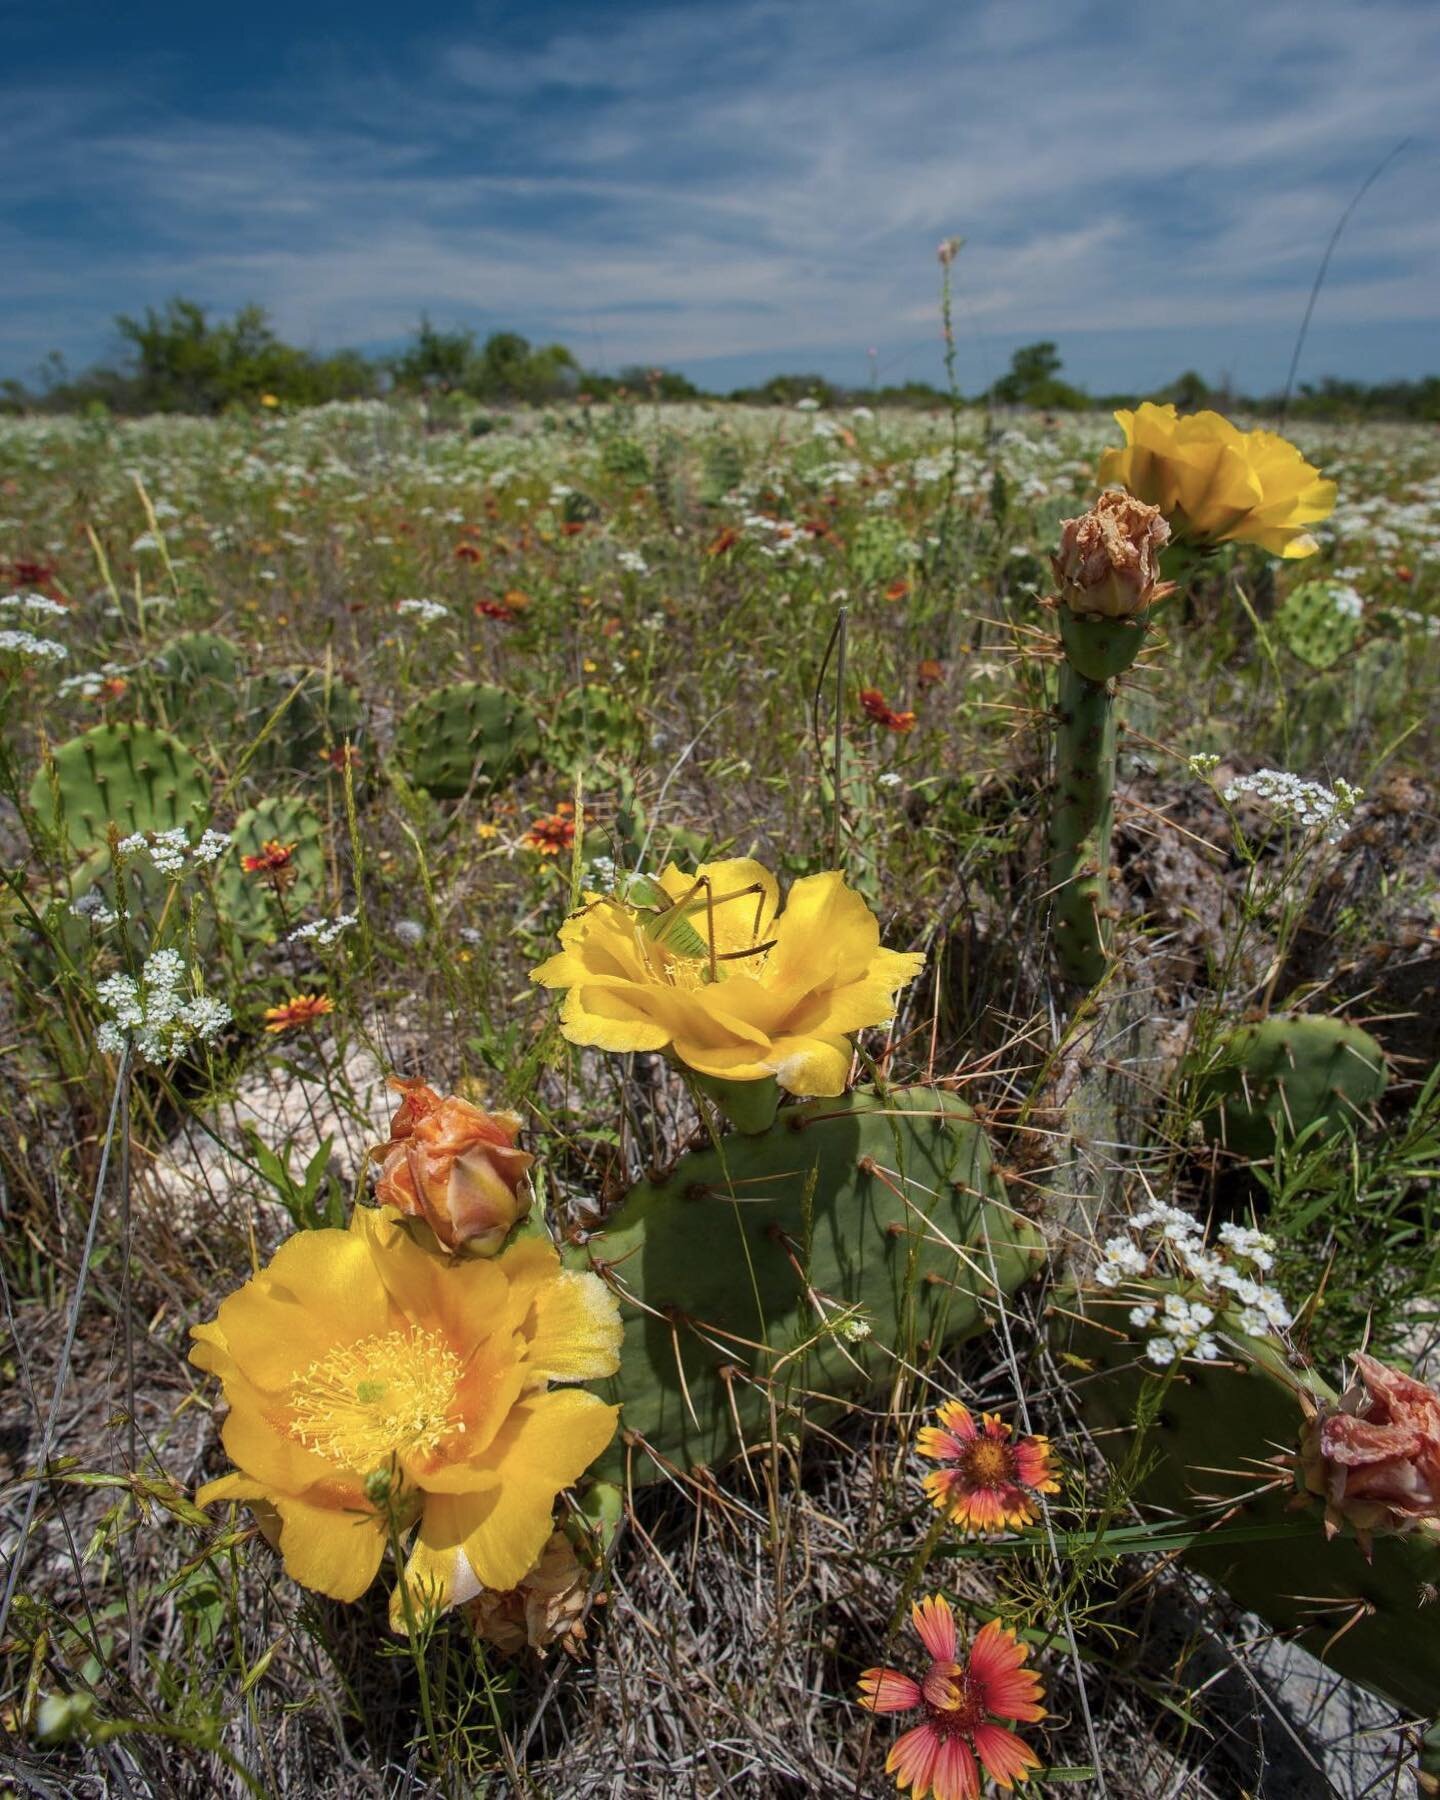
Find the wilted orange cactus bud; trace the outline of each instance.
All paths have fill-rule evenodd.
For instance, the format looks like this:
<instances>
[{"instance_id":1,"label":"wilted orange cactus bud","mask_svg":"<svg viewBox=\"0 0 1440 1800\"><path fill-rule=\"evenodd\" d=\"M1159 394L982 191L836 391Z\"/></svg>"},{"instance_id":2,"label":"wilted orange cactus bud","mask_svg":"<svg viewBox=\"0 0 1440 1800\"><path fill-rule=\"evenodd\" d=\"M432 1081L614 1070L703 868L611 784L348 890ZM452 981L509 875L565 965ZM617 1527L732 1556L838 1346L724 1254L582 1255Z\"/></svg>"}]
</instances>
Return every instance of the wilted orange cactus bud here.
<instances>
[{"instance_id":1,"label":"wilted orange cactus bud","mask_svg":"<svg viewBox=\"0 0 1440 1800\"><path fill-rule=\"evenodd\" d=\"M1300 1452L1300 1477L1306 1490L1325 1501L1327 1535L1349 1522L1363 1546L1373 1533L1402 1534L1418 1528L1440 1532L1440 1396L1431 1388L1357 1351L1352 1358L1356 1374L1335 1407L1318 1406L1303 1429Z\"/></svg>"},{"instance_id":2,"label":"wilted orange cactus bud","mask_svg":"<svg viewBox=\"0 0 1440 1800\"><path fill-rule=\"evenodd\" d=\"M1060 551L1051 561L1062 602L1077 614L1113 618L1134 618L1174 591L1174 584L1160 581L1159 553L1170 537L1170 527L1158 508L1117 490L1102 493L1091 510L1077 518L1063 521Z\"/></svg>"},{"instance_id":3,"label":"wilted orange cactus bud","mask_svg":"<svg viewBox=\"0 0 1440 1800\"><path fill-rule=\"evenodd\" d=\"M538 1562L517 1588L503 1592L484 1589L469 1606L469 1619L479 1636L497 1646L505 1655L517 1655L528 1646L542 1656L555 1643L573 1655L581 1654L585 1633L584 1617L589 1597L590 1578L564 1531L553 1532Z\"/></svg>"},{"instance_id":4,"label":"wilted orange cactus bud","mask_svg":"<svg viewBox=\"0 0 1440 1800\"><path fill-rule=\"evenodd\" d=\"M443 1097L422 1081L393 1079L389 1085L405 1097L392 1122L390 1140L371 1153L382 1161L375 1191L377 1202L424 1221L445 1249L481 1255L494 1255L531 1203L526 1174L535 1158L515 1147L521 1121L512 1113L488 1114L460 1096Z\"/></svg>"}]
</instances>

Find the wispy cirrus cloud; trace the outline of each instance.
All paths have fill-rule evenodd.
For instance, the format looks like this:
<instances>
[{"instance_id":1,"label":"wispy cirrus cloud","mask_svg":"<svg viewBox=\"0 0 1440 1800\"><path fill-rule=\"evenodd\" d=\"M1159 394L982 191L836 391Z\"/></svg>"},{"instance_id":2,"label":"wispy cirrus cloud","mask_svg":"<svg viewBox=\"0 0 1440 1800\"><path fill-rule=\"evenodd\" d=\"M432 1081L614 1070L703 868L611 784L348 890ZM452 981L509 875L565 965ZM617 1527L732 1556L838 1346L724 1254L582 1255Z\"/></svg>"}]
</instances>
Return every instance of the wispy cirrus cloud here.
<instances>
[{"instance_id":1,"label":"wispy cirrus cloud","mask_svg":"<svg viewBox=\"0 0 1440 1800\"><path fill-rule=\"evenodd\" d=\"M962 232L960 315L969 365L1029 336L1058 337L1083 376L1145 354L1196 363L1270 361L1297 320L1325 240L1365 172L1405 133L1415 138L1351 222L1323 300L1316 341L1379 372L1440 360L1440 228L1428 199L1440 184L1440 147L1431 122L1440 55L1440 16L1428 2L1313 0L1298 39L1290 13L1228 0L1168 7L905 0L880 10L860 0L751 0L722 8L559 9L524 42L485 19L421 33L324 51L296 42L303 72L209 86L216 103L201 107L186 59L131 57L101 77L84 69L51 86L31 75L0 114L8 206L0 247L11 274L0 352L17 369L55 345L81 358L104 347L107 317L182 291L222 306L256 298L300 341L382 343L403 336L420 313L568 339L585 358L721 368L805 360L859 375L872 344L892 371L935 373L935 242Z\"/></svg>"}]
</instances>

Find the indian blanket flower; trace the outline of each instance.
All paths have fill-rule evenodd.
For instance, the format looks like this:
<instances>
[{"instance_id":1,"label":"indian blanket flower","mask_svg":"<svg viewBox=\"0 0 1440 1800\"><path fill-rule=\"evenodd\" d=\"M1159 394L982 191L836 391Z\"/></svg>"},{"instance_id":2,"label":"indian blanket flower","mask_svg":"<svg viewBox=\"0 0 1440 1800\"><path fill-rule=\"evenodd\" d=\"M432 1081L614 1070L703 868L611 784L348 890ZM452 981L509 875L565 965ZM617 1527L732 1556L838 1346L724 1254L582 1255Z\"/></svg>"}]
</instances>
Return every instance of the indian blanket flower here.
<instances>
[{"instance_id":1,"label":"indian blanket flower","mask_svg":"<svg viewBox=\"0 0 1440 1800\"><path fill-rule=\"evenodd\" d=\"M916 722L916 715L912 710L896 711L889 706L880 690L866 687L860 691L859 698L862 709L871 720L897 732L907 733L913 729Z\"/></svg>"},{"instance_id":2,"label":"indian blanket flower","mask_svg":"<svg viewBox=\"0 0 1440 1800\"><path fill-rule=\"evenodd\" d=\"M734 859L702 864L693 876L671 864L657 877L632 878L622 895L595 895L561 927L561 951L531 973L533 981L565 992L560 1028L571 1042L619 1052L666 1050L702 1076L742 1082L775 1078L789 1092L825 1096L843 1093L852 1057L850 1034L890 1019L896 994L923 967L923 956L882 948L876 917L836 870L795 881L782 911L776 877L752 859Z\"/></svg>"},{"instance_id":3,"label":"indian blanket flower","mask_svg":"<svg viewBox=\"0 0 1440 1800\"><path fill-rule=\"evenodd\" d=\"M1261 429L1243 432L1217 413L1205 410L1180 418L1174 406L1146 402L1134 410L1121 409L1114 416L1126 435L1126 447L1105 450L1096 471L1101 485L1120 485L1137 499L1155 506L1166 516L1177 539L1206 547L1227 541L1249 542L1288 560L1308 556L1318 547L1305 528L1326 519L1334 508L1336 491L1287 439Z\"/></svg>"},{"instance_id":4,"label":"indian blanket flower","mask_svg":"<svg viewBox=\"0 0 1440 1800\"><path fill-rule=\"evenodd\" d=\"M392 1080L389 1085L403 1095L386 1143L371 1153L382 1161L374 1192L377 1201L407 1216L423 1219L444 1249L488 1256L499 1250L513 1226L529 1211L531 1197L526 1175L535 1158L515 1146L522 1120L513 1113L488 1114L459 1095L442 1096L422 1081Z\"/></svg>"},{"instance_id":5,"label":"indian blanket flower","mask_svg":"<svg viewBox=\"0 0 1440 1800\"><path fill-rule=\"evenodd\" d=\"M1041 1515L1036 1495L1060 1492L1053 1452L1047 1438L1027 1434L1011 1442L1011 1427L994 1414L982 1414L979 1424L960 1401L948 1401L938 1409L936 1425L923 1428L916 1437L918 1453L942 1465L924 1478L924 1489L934 1504L956 1524L975 1531L990 1531L1031 1524Z\"/></svg>"},{"instance_id":6,"label":"indian blanket flower","mask_svg":"<svg viewBox=\"0 0 1440 1800\"><path fill-rule=\"evenodd\" d=\"M259 852L243 855L242 866L246 873L266 874L278 880L293 873L293 854L297 846L297 841L285 842L273 839L264 841Z\"/></svg>"},{"instance_id":7,"label":"indian blanket flower","mask_svg":"<svg viewBox=\"0 0 1440 1800\"><path fill-rule=\"evenodd\" d=\"M265 1027L266 1033L277 1034L313 1024L320 1018L334 1012L334 1001L327 994L297 995L296 997L264 1010Z\"/></svg>"},{"instance_id":8,"label":"indian blanket flower","mask_svg":"<svg viewBox=\"0 0 1440 1800\"><path fill-rule=\"evenodd\" d=\"M575 824L572 805L563 802L552 814L543 816L532 823L521 840L524 847L542 855L557 856L573 846L575 834Z\"/></svg>"},{"instance_id":9,"label":"indian blanket flower","mask_svg":"<svg viewBox=\"0 0 1440 1800\"><path fill-rule=\"evenodd\" d=\"M931 1660L921 1680L892 1669L870 1669L860 1677L860 1704L876 1713L924 1712L924 1721L904 1733L891 1748L885 1767L901 1790L909 1789L914 1800L979 1800L982 1772L1007 1791L1042 1765L1026 1742L1000 1721L1035 1723L1048 1715L1040 1704L1044 1687L1038 1675L1022 1667L1029 1653L1013 1632L992 1620L978 1631L965 1662L960 1662L956 1622L945 1598L935 1594L912 1605L912 1621Z\"/></svg>"},{"instance_id":10,"label":"indian blanket flower","mask_svg":"<svg viewBox=\"0 0 1440 1800\"><path fill-rule=\"evenodd\" d=\"M1171 531L1160 509L1117 489L1102 493L1091 510L1080 517L1063 521L1059 554L1051 559L1062 602L1077 614L1115 618L1135 618L1174 591L1175 584L1160 581L1159 555Z\"/></svg>"},{"instance_id":11,"label":"indian blanket flower","mask_svg":"<svg viewBox=\"0 0 1440 1800\"><path fill-rule=\"evenodd\" d=\"M1302 1435L1299 1464L1303 1488L1324 1501L1326 1534L1332 1536L1348 1522L1366 1550L1372 1533L1405 1534L1417 1528L1440 1534L1440 1393L1360 1351L1352 1355L1355 1374L1336 1406L1313 1406Z\"/></svg>"},{"instance_id":12,"label":"indian blanket flower","mask_svg":"<svg viewBox=\"0 0 1440 1800\"><path fill-rule=\"evenodd\" d=\"M203 1486L197 1502L248 1501L275 1528L286 1572L297 1582L339 1600L354 1600L371 1586L394 1528L413 1538L404 1576L417 1606L447 1607L472 1599L483 1589L512 1590L534 1569L551 1535L554 1502L604 1448L614 1433L617 1408L578 1388L550 1386L607 1376L617 1368L621 1329L616 1302L596 1275L565 1271L548 1241L524 1239L494 1259L449 1259L419 1245L392 1214L357 1205L348 1229L304 1229L284 1242L267 1267L222 1302L215 1321L193 1328L192 1362L219 1378L229 1409L221 1439L237 1470Z\"/></svg>"}]
</instances>

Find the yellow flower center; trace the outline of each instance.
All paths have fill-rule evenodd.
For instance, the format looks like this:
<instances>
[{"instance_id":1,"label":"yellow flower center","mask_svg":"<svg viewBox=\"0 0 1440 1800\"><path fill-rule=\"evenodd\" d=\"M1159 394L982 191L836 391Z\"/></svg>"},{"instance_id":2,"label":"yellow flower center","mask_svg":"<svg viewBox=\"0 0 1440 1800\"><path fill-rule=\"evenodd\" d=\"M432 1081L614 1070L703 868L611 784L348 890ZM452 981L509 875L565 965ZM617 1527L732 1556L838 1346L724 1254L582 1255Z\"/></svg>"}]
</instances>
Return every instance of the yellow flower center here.
<instances>
[{"instance_id":1,"label":"yellow flower center","mask_svg":"<svg viewBox=\"0 0 1440 1800\"><path fill-rule=\"evenodd\" d=\"M439 1334L412 1326L343 1345L315 1361L291 1385L289 1431L307 1449L345 1468L369 1471L396 1459L434 1452L443 1441L465 1430L458 1411L457 1390L463 1367L461 1358Z\"/></svg>"},{"instance_id":2,"label":"yellow flower center","mask_svg":"<svg viewBox=\"0 0 1440 1800\"><path fill-rule=\"evenodd\" d=\"M976 1440L968 1451L964 1461L966 1472L977 1485L989 1486L1009 1481L1013 1475L1013 1459L1009 1446L983 1437Z\"/></svg>"}]
</instances>

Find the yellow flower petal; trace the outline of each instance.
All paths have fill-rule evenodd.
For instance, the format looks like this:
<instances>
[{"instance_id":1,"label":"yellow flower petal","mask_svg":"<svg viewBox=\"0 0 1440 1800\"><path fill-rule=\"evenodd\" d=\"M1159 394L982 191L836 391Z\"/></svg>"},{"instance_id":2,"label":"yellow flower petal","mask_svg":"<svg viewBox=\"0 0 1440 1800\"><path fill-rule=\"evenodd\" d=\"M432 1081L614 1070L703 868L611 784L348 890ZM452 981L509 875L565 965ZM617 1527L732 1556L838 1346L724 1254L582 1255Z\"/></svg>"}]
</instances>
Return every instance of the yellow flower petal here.
<instances>
[{"instance_id":1,"label":"yellow flower petal","mask_svg":"<svg viewBox=\"0 0 1440 1800\"><path fill-rule=\"evenodd\" d=\"M663 910L611 900L585 907L561 928L562 952L533 971L532 980L566 990L559 1023L569 1041L620 1052L665 1049L700 1074L739 1082L774 1077L791 1092L829 1095L843 1091L851 1060L850 1033L889 1021L897 993L923 966L922 956L882 948L878 924L866 903L835 870L796 881L781 912L775 877L750 858L703 864L693 875L669 864L657 881L684 913L685 932L665 929Z\"/></svg>"},{"instance_id":2,"label":"yellow flower petal","mask_svg":"<svg viewBox=\"0 0 1440 1800\"><path fill-rule=\"evenodd\" d=\"M387 1545L387 1529L383 1520L372 1512L354 1516L280 1496L274 1502L281 1519L280 1549L287 1574L304 1586L340 1601L357 1600L372 1583Z\"/></svg>"},{"instance_id":3,"label":"yellow flower petal","mask_svg":"<svg viewBox=\"0 0 1440 1800\"><path fill-rule=\"evenodd\" d=\"M1336 491L1287 439L1263 430L1242 432L1220 415L1206 410L1181 419L1174 407L1146 403L1133 411L1122 409L1114 415L1125 434L1126 446L1103 452L1096 471L1102 485L1116 483L1166 513L1178 537L1206 545L1232 541L1251 542L1276 555L1294 558L1309 554L1314 546L1303 528L1330 516Z\"/></svg>"}]
</instances>

